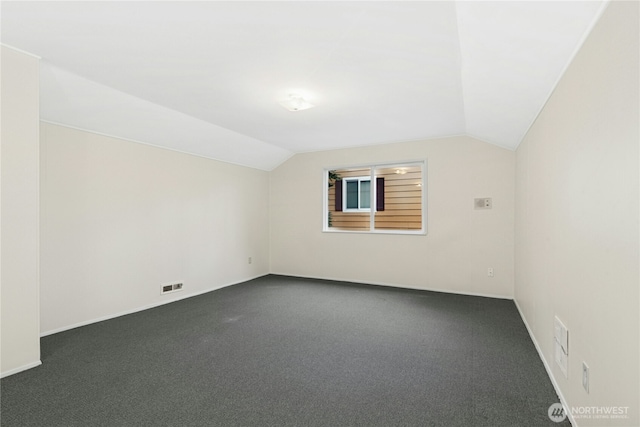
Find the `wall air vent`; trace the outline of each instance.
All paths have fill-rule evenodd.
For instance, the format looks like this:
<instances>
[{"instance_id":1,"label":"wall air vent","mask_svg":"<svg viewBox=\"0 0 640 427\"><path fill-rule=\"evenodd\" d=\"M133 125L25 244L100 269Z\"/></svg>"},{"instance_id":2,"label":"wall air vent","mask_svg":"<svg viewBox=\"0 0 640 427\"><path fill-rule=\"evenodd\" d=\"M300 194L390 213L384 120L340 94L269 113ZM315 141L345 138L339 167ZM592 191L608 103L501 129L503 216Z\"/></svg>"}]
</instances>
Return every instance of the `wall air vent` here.
<instances>
[{"instance_id":1,"label":"wall air vent","mask_svg":"<svg viewBox=\"0 0 640 427\"><path fill-rule=\"evenodd\" d=\"M175 283L171 284L161 285L161 294L165 294L168 293L182 290L183 286L183 283Z\"/></svg>"}]
</instances>

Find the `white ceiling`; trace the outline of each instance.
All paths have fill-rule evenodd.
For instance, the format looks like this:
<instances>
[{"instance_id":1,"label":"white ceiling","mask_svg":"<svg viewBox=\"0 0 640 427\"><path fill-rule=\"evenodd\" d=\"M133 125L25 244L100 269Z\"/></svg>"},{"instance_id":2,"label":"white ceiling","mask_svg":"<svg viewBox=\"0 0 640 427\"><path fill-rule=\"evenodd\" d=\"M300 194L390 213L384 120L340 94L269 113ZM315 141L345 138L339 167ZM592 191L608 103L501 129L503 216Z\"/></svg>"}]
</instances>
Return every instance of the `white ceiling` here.
<instances>
[{"instance_id":1,"label":"white ceiling","mask_svg":"<svg viewBox=\"0 0 640 427\"><path fill-rule=\"evenodd\" d=\"M509 149L516 149L580 45L608 3L604 1L543 1L285 2L184 2L1 2L2 43L41 57L41 119L270 171L294 153L466 134ZM299 112L287 112L278 102L294 91L303 94L317 107Z\"/></svg>"}]
</instances>

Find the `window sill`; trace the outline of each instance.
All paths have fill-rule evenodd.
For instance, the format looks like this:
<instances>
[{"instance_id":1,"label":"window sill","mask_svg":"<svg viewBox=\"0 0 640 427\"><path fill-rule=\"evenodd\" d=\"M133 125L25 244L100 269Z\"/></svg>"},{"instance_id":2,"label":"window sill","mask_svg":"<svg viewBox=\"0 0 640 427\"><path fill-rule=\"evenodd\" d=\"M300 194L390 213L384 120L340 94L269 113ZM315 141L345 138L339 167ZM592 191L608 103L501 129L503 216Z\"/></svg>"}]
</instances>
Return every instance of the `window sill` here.
<instances>
[{"instance_id":1,"label":"window sill","mask_svg":"<svg viewBox=\"0 0 640 427\"><path fill-rule=\"evenodd\" d=\"M355 230L324 229L323 228L322 232L332 234L372 234L401 235L424 236L428 235L426 230L374 230L376 231L368 230L363 230L359 231Z\"/></svg>"}]
</instances>

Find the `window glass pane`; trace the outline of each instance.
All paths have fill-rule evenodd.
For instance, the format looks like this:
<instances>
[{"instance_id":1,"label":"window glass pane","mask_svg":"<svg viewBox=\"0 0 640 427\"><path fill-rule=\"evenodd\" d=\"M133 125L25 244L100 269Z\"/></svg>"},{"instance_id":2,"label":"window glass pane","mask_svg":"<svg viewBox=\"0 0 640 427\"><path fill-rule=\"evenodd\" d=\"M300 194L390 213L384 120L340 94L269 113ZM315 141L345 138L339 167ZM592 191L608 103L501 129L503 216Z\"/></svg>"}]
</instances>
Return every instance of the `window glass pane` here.
<instances>
[{"instance_id":1,"label":"window glass pane","mask_svg":"<svg viewBox=\"0 0 640 427\"><path fill-rule=\"evenodd\" d=\"M360 182L360 208L365 209L370 208L371 189L370 180L366 181L364 180Z\"/></svg>"},{"instance_id":2,"label":"window glass pane","mask_svg":"<svg viewBox=\"0 0 640 427\"><path fill-rule=\"evenodd\" d=\"M327 170L327 186L326 190L327 200L327 217L324 222L329 230L360 231L370 231L370 211L360 212L354 209L358 208L357 200L359 192L358 184L356 179L361 179L364 177L370 177L371 171L371 167L361 167L357 168L346 168L331 170ZM356 186L352 187L353 194L348 201L347 197L349 177ZM349 203L351 207L347 206Z\"/></svg>"},{"instance_id":3,"label":"window glass pane","mask_svg":"<svg viewBox=\"0 0 640 427\"><path fill-rule=\"evenodd\" d=\"M346 181L346 201L347 199L346 205L347 209L358 209L358 181Z\"/></svg>"},{"instance_id":4,"label":"window glass pane","mask_svg":"<svg viewBox=\"0 0 640 427\"><path fill-rule=\"evenodd\" d=\"M377 190L378 197L384 199L384 207L375 211L375 230L420 230L422 226L422 164L404 164L376 168L375 173L376 178L383 178L383 182L380 183L382 194ZM378 179L377 183L382 180Z\"/></svg>"},{"instance_id":5,"label":"window glass pane","mask_svg":"<svg viewBox=\"0 0 640 427\"><path fill-rule=\"evenodd\" d=\"M425 162L408 162L403 163L364 167L343 168L327 171L326 208L327 215L324 219L327 230L375 232L421 234L426 233L426 213L423 209L423 202L426 198L426 182L422 182L426 166Z\"/></svg>"}]
</instances>

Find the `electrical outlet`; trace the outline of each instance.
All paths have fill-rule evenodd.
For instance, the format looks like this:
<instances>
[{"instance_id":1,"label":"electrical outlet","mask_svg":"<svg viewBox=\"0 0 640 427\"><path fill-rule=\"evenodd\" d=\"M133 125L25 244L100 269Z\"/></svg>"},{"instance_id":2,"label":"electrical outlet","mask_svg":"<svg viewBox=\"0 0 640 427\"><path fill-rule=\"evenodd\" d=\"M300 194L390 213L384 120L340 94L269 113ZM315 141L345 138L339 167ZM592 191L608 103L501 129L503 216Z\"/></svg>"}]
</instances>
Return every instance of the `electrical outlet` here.
<instances>
[{"instance_id":1,"label":"electrical outlet","mask_svg":"<svg viewBox=\"0 0 640 427\"><path fill-rule=\"evenodd\" d=\"M252 264L252 257L249 257L248 260L248 264Z\"/></svg>"},{"instance_id":2,"label":"electrical outlet","mask_svg":"<svg viewBox=\"0 0 640 427\"><path fill-rule=\"evenodd\" d=\"M589 368L587 364L583 361L582 366L582 383L583 387L588 394L589 392Z\"/></svg>"},{"instance_id":3,"label":"electrical outlet","mask_svg":"<svg viewBox=\"0 0 640 427\"><path fill-rule=\"evenodd\" d=\"M490 277L494 277L494 269L492 268L488 268L487 271L487 276Z\"/></svg>"}]
</instances>

